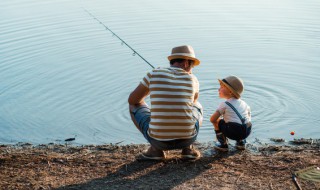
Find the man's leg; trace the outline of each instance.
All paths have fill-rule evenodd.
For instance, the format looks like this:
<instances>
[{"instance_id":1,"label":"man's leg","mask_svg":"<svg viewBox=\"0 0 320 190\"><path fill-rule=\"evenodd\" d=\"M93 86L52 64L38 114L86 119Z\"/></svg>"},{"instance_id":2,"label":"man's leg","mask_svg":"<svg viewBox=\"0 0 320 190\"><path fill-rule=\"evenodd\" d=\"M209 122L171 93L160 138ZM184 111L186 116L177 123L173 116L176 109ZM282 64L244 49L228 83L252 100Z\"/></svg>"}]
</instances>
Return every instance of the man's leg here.
<instances>
[{"instance_id":1,"label":"man's leg","mask_svg":"<svg viewBox=\"0 0 320 190\"><path fill-rule=\"evenodd\" d=\"M182 148L181 157L184 159L196 159L200 158L201 154L193 145L193 142L196 140L197 136L199 133L200 126L202 125L203 117L203 110L202 106L198 101L197 104L194 105L193 110L193 116L196 120L195 126L197 135L191 139L190 143L187 142L190 140L185 140L185 142L180 144L180 146L184 146L182 145L185 144L184 148Z\"/></svg>"},{"instance_id":2,"label":"man's leg","mask_svg":"<svg viewBox=\"0 0 320 190\"><path fill-rule=\"evenodd\" d=\"M150 117L151 115L150 110L147 104L143 103L145 104L133 105L129 105L129 109L131 118L136 127L144 136L146 140L150 143L150 137L148 134L149 125L150 121Z\"/></svg>"},{"instance_id":3,"label":"man's leg","mask_svg":"<svg viewBox=\"0 0 320 190\"><path fill-rule=\"evenodd\" d=\"M135 113L142 107L148 107L147 104L143 103L144 104L130 105L129 106L129 110L131 118L131 119L135 125L138 130L142 133L143 133L142 129L140 127L138 122L135 117Z\"/></svg>"},{"instance_id":4,"label":"man's leg","mask_svg":"<svg viewBox=\"0 0 320 190\"><path fill-rule=\"evenodd\" d=\"M196 118L199 123L199 127L203 126L202 125L203 119L203 108L199 101L197 101L194 105L193 110L193 114L195 118Z\"/></svg>"},{"instance_id":5,"label":"man's leg","mask_svg":"<svg viewBox=\"0 0 320 190\"><path fill-rule=\"evenodd\" d=\"M150 115L151 115L149 107L144 103L145 104L133 105L129 105L129 109L131 118L136 127L144 136L149 143L150 143L150 138L148 134L148 130L150 121ZM137 159L140 160L161 160L165 159L166 155L165 155L164 151L158 149L151 145L151 146L140 155L139 155Z\"/></svg>"}]
</instances>

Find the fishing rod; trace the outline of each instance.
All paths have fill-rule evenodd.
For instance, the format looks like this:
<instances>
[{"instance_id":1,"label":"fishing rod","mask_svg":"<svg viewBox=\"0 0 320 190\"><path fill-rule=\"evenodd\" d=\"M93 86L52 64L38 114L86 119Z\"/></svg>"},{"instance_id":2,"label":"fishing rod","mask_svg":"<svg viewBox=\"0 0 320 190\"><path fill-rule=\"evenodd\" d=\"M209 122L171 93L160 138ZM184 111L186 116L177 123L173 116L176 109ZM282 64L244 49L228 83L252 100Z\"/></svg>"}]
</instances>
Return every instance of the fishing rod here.
<instances>
[{"instance_id":1,"label":"fishing rod","mask_svg":"<svg viewBox=\"0 0 320 190\"><path fill-rule=\"evenodd\" d=\"M154 69L155 67L151 64L144 58L135 50L128 44L115 33L108 27L98 19L92 14L87 10L84 8L83 8L88 14L96 20L108 30L122 42L122 44L124 44L128 47L133 51L133 55L137 55L143 60L150 66Z\"/></svg>"}]
</instances>

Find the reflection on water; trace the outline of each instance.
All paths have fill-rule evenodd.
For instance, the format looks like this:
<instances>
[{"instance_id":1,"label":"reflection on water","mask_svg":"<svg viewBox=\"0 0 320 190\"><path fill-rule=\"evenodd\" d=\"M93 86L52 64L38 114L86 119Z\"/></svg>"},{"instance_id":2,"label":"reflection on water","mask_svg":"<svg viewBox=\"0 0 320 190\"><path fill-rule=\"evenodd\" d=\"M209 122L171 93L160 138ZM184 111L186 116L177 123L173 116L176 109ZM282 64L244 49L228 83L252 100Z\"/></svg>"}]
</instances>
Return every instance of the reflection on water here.
<instances>
[{"instance_id":1,"label":"reflection on water","mask_svg":"<svg viewBox=\"0 0 320 190\"><path fill-rule=\"evenodd\" d=\"M218 79L232 74L241 77L245 83L244 99L252 106L254 130L248 141L258 139L267 140L272 137L280 137L291 141L290 131L296 131L296 138L318 138L320 133L319 121L320 105L317 100L319 85L320 12L320 4L317 0L297 1L264 1L247 0L242 2L201 0L196 2L186 2L181 0L152 2L141 0L129 3L123 0L115 1L48 1L42 2L30 0L28 1L0 1L0 130L0 143L30 142L37 143L46 143L59 141L77 135L76 142L80 144L98 144L124 141L124 143L142 143L146 142L131 123L128 113L127 97L151 67L138 56L132 56L132 51L83 10L88 10L130 45L155 67L168 66L167 57L174 46L188 44L193 45L197 57L203 62L194 71L200 82L200 101L204 105L205 119L198 140L203 142L214 140L213 128L209 121L210 116L222 100L218 98Z\"/></svg>"}]
</instances>

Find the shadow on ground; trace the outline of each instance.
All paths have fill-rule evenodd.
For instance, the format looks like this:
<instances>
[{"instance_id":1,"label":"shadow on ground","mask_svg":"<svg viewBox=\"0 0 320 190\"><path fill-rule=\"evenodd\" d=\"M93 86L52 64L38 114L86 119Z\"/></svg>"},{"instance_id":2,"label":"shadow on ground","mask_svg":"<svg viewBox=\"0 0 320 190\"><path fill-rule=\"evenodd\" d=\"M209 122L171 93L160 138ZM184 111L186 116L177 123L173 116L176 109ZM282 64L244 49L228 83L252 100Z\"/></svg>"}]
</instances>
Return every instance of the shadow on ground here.
<instances>
[{"instance_id":1,"label":"shadow on ground","mask_svg":"<svg viewBox=\"0 0 320 190\"><path fill-rule=\"evenodd\" d=\"M95 179L83 184L79 184L66 186L58 188L59 190L90 189L160 189L171 189L182 184L187 181L192 180L196 180L196 177L206 170L211 168L211 164L219 160L223 157L227 157L232 154L220 154L213 157L203 157L197 160L193 161L185 161L178 158L173 158L162 162L150 161L138 161L136 160L130 163L126 164L125 163L115 172L107 174L104 178ZM196 187L198 183L190 183L196 185L188 188L200 188Z\"/></svg>"}]
</instances>

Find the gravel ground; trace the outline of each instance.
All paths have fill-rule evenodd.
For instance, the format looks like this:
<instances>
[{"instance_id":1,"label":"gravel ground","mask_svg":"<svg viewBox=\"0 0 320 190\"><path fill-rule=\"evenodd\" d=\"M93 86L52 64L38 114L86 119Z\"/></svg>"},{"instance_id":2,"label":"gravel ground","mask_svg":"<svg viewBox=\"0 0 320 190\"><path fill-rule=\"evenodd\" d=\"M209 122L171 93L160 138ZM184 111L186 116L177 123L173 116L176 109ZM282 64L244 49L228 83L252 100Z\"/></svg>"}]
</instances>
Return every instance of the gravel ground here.
<instances>
[{"instance_id":1,"label":"gravel ground","mask_svg":"<svg viewBox=\"0 0 320 190\"><path fill-rule=\"evenodd\" d=\"M149 146L144 144L134 145L120 145L114 144L78 146L57 144L35 145L24 143L13 145L0 145L0 189L122 189L243 189L248 190L255 189L298 189L292 177L293 172L312 166L320 166L320 140L304 141L297 141L293 144L280 141L272 145L255 145L249 144L246 151L238 151L233 148L227 153L220 153L213 150L212 143L202 144L197 143L195 146L201 151L203 157L194 161L185 161L179 158L181 151L177 150L167 151L169 158L162 162L150 161L137 161L135 157ZM319 183L297 178L298 185L303 189L320 189Z\"/></svg>"}]
</instances>

